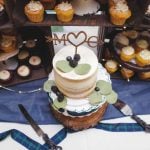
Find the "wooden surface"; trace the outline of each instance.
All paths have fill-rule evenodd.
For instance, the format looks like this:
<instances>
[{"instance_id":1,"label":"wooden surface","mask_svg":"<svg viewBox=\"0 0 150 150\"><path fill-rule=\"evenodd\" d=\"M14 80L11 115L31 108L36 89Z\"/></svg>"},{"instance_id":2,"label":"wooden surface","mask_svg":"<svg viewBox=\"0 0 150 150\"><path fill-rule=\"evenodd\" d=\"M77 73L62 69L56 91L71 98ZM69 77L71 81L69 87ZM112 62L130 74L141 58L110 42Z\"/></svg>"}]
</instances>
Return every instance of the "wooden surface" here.
<instances>
[{"instance_id":1,"label":"wooden surface","mask_svg":"<svg viewBox=\"0 0 150 150\"><path fill-rule=\"evenodd\" d=\"M22 83L33 81L35 80L44 78L48 76L48 75L45 70L44 68L41 68L37 70L31 70L32 73L31 74L30 78L24 79L20 78L16 73L14 70L13 75L12 81L8 82L10 83L5 84L1 84L1 85L6 86L10 86Z\"/></svg>"}]
</instances>

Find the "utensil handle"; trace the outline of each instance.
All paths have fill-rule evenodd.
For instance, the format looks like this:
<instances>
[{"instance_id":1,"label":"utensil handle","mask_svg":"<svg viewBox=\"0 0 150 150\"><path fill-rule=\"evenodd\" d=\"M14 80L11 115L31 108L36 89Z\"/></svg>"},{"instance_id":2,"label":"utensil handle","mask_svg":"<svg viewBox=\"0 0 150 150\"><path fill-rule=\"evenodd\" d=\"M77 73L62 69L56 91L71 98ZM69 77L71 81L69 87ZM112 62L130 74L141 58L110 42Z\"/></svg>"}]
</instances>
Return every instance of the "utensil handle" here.
<instances>
[{"instance_id":1,"label":"utensil handle","mask_svg":"<svg viewBox=\"0 0 150 150\"><path fill-rule=\"evenodd\" d=\"M62 147L61 146L57 146L52 140L51 141L46 133L45 135L44 133L43 138L47 145L48 143L50 150L62 150Z\"/></svg>"},{"instance_id":2,"label":"utensil handle","mask_svg":"<svg viewBox=\"0 0 150 150\"><path fill-rule=\"evenodd\" d=\"M131 119L133 119L141 126L145 129L146 125L147 125L145 121L142 120L142 119L135 115L130 116L133 118Z\"/></svg>"}]
</instances>

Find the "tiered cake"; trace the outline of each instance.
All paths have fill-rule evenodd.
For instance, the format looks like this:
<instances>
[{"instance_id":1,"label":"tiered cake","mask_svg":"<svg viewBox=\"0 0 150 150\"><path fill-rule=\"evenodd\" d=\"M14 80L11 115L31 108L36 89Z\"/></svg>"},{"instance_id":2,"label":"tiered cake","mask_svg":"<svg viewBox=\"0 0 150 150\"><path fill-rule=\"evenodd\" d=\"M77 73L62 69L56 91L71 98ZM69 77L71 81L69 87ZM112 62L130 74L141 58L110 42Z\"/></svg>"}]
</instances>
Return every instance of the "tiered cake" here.
<instances>
[{"instance_id":1,"label":"tiered cake","mask_svg":"<svg viewBox=\"0 0 150 150\"><path fill-rule=\"evenodd\" d=\"M44 87L45 91L48 92L50 102L52 111L55 117L65 126L74 130L80 130L85 129L91 127L95 125L99 122L103 115L105 111L107 106L107 102L114 103L117 99L117 95L112 89L111 85L110 76L98 61L96 56L93 51L88 48L83 46L79 46L76 54L73 46L66 46L59 51L54 57L53 62L53 70L49 76L49 80L45 82Z\"/></svg>"}]
</instances>

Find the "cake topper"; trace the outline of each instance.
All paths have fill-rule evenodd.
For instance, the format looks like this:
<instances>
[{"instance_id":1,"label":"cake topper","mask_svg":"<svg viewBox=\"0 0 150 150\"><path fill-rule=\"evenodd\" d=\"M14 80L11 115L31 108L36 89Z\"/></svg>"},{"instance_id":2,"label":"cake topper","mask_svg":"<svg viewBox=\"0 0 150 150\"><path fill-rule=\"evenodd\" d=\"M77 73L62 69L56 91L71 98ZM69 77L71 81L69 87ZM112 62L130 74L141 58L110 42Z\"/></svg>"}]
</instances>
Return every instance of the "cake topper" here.
<instances>
[{"instance_id":1,"label":"cake topper","mask_svg":"<svg viewBox=\"0 0 150 150\"><path fill-rule=\"evenodd\" d=\"M77 48L81 45L86 42L87 36L87 34L83 31L81 31L76 34L72 32L68 33L67 38L68 42L74 46L75 46L75 54L77 54ZM81 36L82 38L79 42L78 40Z\"/></svg>"},{"instance_id":2,"label":"cake topper","mask_svg":"<svg viewBox=\"0 0 150 150\"><path fill-rule=\"evenodd\" d=\"M92 48L94 48L98 46L99 45L103 45L104 43L100 38L99 40L98 36L87 36L86 32L82 31L81 31L77 33L70 32L67 34L63 34L62 37L58 37L56 33L53 34L53 36L45 36L46 42L51 43L53 40L54 44L54 45L61 44L62 41L64 46L65 44L66 46L66 42L68 42L74 46L75 46L74 43L75 45L74 41L71 40L71 37L73 37L76 42L79 40L83 42L77 44L81 44L80 45L76 45L77 48L79 46L85 43L87 43L88 46ZM84 38L82 39L79 38Z\"/></svg>"}]
</instances>

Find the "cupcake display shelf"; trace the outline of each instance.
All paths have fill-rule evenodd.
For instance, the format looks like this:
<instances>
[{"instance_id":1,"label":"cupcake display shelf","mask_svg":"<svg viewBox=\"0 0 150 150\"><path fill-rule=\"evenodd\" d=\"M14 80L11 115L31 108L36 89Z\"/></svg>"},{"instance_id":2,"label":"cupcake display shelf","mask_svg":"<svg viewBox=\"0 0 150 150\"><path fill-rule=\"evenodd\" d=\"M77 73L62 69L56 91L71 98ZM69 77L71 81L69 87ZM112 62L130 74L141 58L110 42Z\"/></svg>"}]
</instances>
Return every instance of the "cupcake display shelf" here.
<instances>
[{"instance_id":1,"label":"cupcake display shelf","mask_svg":"<svg viewBox=\"0 0 150 150\"><path fill-rule=\"evenodd\" d=\"M137 29L133 28L121 29L113 29L107 28L105 32L105 37L110 40L109 42L105 43L101 51L99 60L111 75L112 78L119 79L125 79L130 80L130 78L134 80L141 80L150 81L150 47L149 42L150 38L150 34L149 30ZM132 57L129 58L129 56L125 57L127 56L125 55L130 53L130 57L132 51L133 53ZM141 59L142 57L142 61L141 63ZM139 62L140 59L140 64Z\"/></svg>"},{"instance_id":2,"label":"cupcake display shelf","mask_svg":"<svg viewBox=\"0 0 150 150\"><path fill-rule=\"evenodd\" d=\"M143 33L144 31L128 30L127 30L127 32L126 31L118 32L120 33L116 33L114 32L110 34L113 35L111 38L110 42L109 47L112 51L111 51L114 56L114 57L118 62L120 64L124 67L132 70L138 72L146 72L150 71L150 62L149 65L142 65L142 66L137 64L135 61L136 58L129 60L130 61L126 60L123 60L123 57L121 60L121 49L123 49L122 47L130 46L131 47L135 49L134 56L135 54L135 57L138 55L135 53L138 53L143 50L148 49L146 50L150 51L149 49L150 33L150 32L146 31L148 35L142 35L142 31ZM121 45L121 48L119 45L117 48L117 35L119 39L120 38L122 38L122 36L126 35L123 33L129 33L128 32L128 31L131 32L129 31L133 32L132 31L137 33L138 34L136 38L132 39L131 39L132 37L127 38L128 41L129 39L129 44L125 46L126 45ZM142 44L148 44L148 46L147 46L142 49L138 50L138 46L135 44L138 43L138 40L140 43L140 41L144 43ZM137 51L136 49L137 47Z\"/></svg>"},{"instance_id":3,"label":"cupcake display shelf","mask_svg":"<svg viewBox=\"0 0 150 150\"><path fill-rule=\"evenodd\" d=\"M20 0L17 0L15 6L13 13L13 18L15 21L16 25L21 26L38 26L42 27L55 26L96 26L113 27L120 27L124 26L129 27L137 26L141 28L149 28L149 24L143 24L142 22L138 23L137 23L135 18L133 17L136 16L137 18L138 14L135 15L123 25L115 25L110 22L110 17L108 12L108 7L106 7L107 10L106 10L102 8L102 12L100 9L99 13L95 14L89 14L82 16L74 15L73 20L69 22L64 22L58 21L57 17L53 9L52 11L51 9L50 14L44 14L44 20L38 23L35 23L28 20L25 14L24 9L25 6L28 2L24 0L18 1ZM129 2L131 3L130 0ZM135 22L136 24L133 23ZM102 7L104 6L100 6Z\"/></svg>"},{"instance_id":4,"label":"cupcake display shelf","mask_svg":"<svg viewBox=\"0 0 150 150\"><path fill-rule=\"evenodd\" d=\"M50 36L52 35L50 26L98 26L102 28L99 28L98 38L102 40L105 39L105 34L102 32L108 29L123 28L134 28L134 27L145 30L149 30L149 22L145 22L143 15L146 10L147 5L148 1L146 0L132 0L134 1L127 0L127 5L129 9L127 10L131 11L131 17L126 19L124 24L118 25L112 23L110 8L108 1L102 0L97 0L98 4L99 5L97 13L93 14L92 13L87 13L82 16L74 14L73 19L70 21L64 22L60 21L56 11L52 10L48 11L44 11L45 7L41 6L39 3L35 2L37 4L32 4L25 10L26 5L30 3L30 0L5 0L6 5L6 9L8 16L9 20L7 23L0 26L0 31L11 29L11 28L15 30L18 35L22 33L23 41L28 41L24 38L27 32L21 33L20 31L25 28L27 28L26 32L30 28L34 29L35 28L39 28L45 36ZM40 54L44 63L42 67L37 72L41 72L38 77L35 72L30 78L22 80L22 79L18 80L14 80L12 84L20 83L34 80L35 79L46 77L52 68L52 61L54 54L53 42L47 43L48 45L41 50ZM136 66L135 64L127 62L123 62L118 56L115 50L113 50L113 43L111 43L110 46L112 50L114 57L118 63L125 67L133 70L137 72L144 71L149 71L149 66L144 67ZM35 9L39 11L39 15L36 15L37 18L34 17L32 10L35 11ZM53 9L63 1L57 0ZM98 54L102 53L101 52L101 46L98 46ZM121 73L115 73L115 79ZM29 41L33 39L32 34L29 35L30 38ZM126 12L126 4L122 6ZM90 4L89 10L89 12L93 9ZM3 56L1 60L6 60L4 59L8 58ZM93 0L88 0L89 4ZM46 39L42 38L42 42ZM101 57L98 56L100 60L101 62ZM76 3L80 3L80 0ZM28 11L29 8L32 11ZM44 12L44 16L42 16L43 12ZM42 33L39 33L38 37ZM69 0L70 2L74 0ZM34 23L37 21L39 23ZM9 55L10 57L14 55ZM14 27L13 25L14 22ZM31 50L32 52L32 47Z\"/></svg>"},{"instance_id":5,"label":"cupcake display shelf","mask_svg":"<svg viewBox=\"0 0 150 150\"><path fill-rule=\"evenodd\" d=\"M1 83L2 86L10 86L19 84L29 82L36 80L37 80L47 77L47 74L44 68L41 68L37 70L32 70L32 74L31 74L30 78L23 79L19 77L18 76L16 72L12 72L14 73L11 72L12 78L11 76L12 79L8 82L6 83Z\"/></svg>"}]
</instances>

